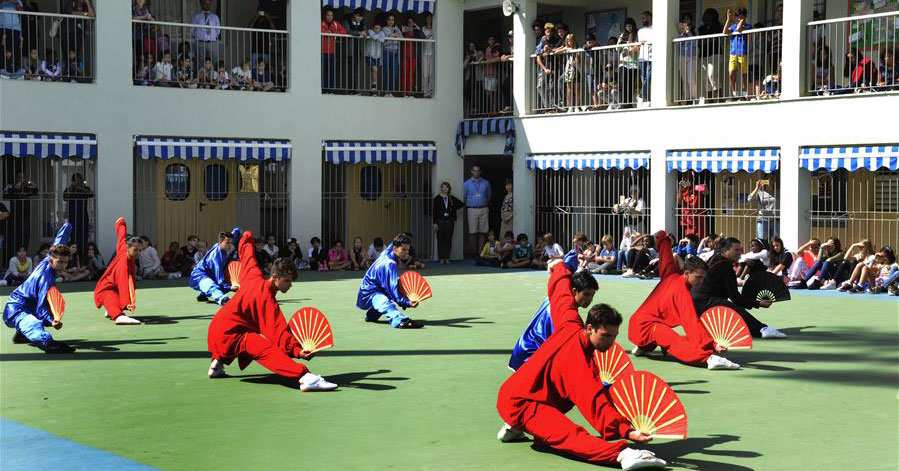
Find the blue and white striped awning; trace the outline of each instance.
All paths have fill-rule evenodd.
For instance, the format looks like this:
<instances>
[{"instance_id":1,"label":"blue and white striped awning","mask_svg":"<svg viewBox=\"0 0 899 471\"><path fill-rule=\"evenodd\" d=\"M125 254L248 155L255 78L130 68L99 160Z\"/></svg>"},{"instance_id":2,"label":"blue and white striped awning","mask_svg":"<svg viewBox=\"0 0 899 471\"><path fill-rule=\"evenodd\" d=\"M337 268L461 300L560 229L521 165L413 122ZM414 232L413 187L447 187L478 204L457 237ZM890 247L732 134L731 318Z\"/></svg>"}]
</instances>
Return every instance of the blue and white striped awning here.
<instances>
[{"instance_id":1,"label":"blue and white striped awning","mask_svg":"<svg viewBox=\"0 0 899 471\"><path fill-rule=\"evenodd\" d=\"M347 7L351 9L362 8L369 11L374 10L408 12L423 13L427 12L434 13L435 5L435 0L322 0L322 7L329 6L333 8L338 8Z\"/></svg>"},{"instance_id":2,"label":"blue and white striped awning","mask_svg":"<svg viewBox=\"0 0 899 471\"><path fill-rule=\"evenodd\" d=\"M89 135L57 134L22 133L5 133L0 133L0 149L2 149L2 155L7 155L15 157L31 157L42 158L55 157L67 159L72 158L90 159L97 157L97 142L95 136Z\"/></svg>"},{"instance_id":3,"label":"blue and white striped awning","mask_svg":"<svg viewBox=\"0 0 899 471\"><path fill-rule=\"evenodd\" d=\"M873 171L883 168L894 171L899 170L899 144L886 144L884 145L857 146L805 147L801 148L800 155L800 167L809 170L815 170L823 168L832 171L843 168L852 171L863 168Z\"/></svg>"},{"instance_id":4,"label":"blue and white striped awning","mask_svg":"<svg viewBox=\"0 0 899 471\"><path fill-rule=\"evenodd\" d=\"M463 156L465 141L469 136L474 135L505 134L505 143L503 151L503 155L511 158L514 154L516 139L515 123L513 118L485 118L474 120L463 120L457 126L455 140L455 144L457 155Z\"/></svg>"},{"instance_id":5,"label":"blue and white striped awning","mask_svg":"<svg viewBox=\"0 0 899 471\"><path fill-rule=\"evenodd\" d=\"M136 141L137 151L140 158L145 159L158 158L163 160L176 159L198 159L203 160L216 159L220 160L235 159L242 161L253 160L261 161L268 160L282 161L290 158L292 145L289 141L279 140L218 139L188 138L173 138L137 136Z\"/></svg>"},{"instance_id":6,"label":"blue and white striped awning","mask_svg":"<svg viewBox=\"0 0 899 471\"><path fill-rule=\"evenodd\" d=\"M650 162L650 152L600 152L598 153L571 153L549 154L530 154L527 159L527 168L545 170L549 169L556 170L563 169L567 170L602 169L649 168Z\"/></svg>"},{"instance_id":7,"label":"blue and white striped awning","mask_svg":"<svg viewBox=\"0 0 899 471\"><path fill-rule=\"evenodd\" d=\"M776 148L765 148L761 149L727 149L705 150L691 150L669 151L666 157L668 172L675 171L686 171L690 170L699 171L707 170L713 173L742 171L749 172L761 171L766 172L772 172L777 170L779 165L780 151Z\"/></svg>"},{"instance_id":8,"label":"blue and white striped awning","mask_svg":"<svg viewBox=\"0 0 899 471\"><path fill-rule=\"evenodd\" d=\"M434 142L390 142L368 141L325 141L323 144L324 158L326 162L334 164L377 163L432 163L436 161L437 148Z\"/></svg>"}]
</instances>

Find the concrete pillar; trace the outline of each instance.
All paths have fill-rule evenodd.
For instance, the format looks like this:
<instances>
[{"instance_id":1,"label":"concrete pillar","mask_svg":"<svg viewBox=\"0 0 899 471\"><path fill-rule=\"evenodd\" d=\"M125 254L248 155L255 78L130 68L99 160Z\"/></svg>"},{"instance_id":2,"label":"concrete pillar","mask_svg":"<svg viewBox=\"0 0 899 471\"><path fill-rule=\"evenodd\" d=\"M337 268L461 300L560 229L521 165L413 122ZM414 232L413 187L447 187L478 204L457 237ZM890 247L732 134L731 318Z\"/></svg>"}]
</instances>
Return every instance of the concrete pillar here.
<instances>
[{"instance_id":1,"label":"concrete pillar","mask_svg":"<svg viewBox=\"0 0 899 471\"><path fill-rule=\"evenodd\" d=\"M517 136L513 167L513 187L514 209L513 230L516 234L523 233L528 234L530 240L534 241L535 221L536 171L527 168L527 157L530 153L530 147L525 137L525 127L522 121L517 121Z\"/></svg>"},{"instance_id":2,"label":"concrete pillar","mask_svg":"<svg viewBox=\"0 0 899 471\"><path fill-rule=\"evenodd\" d=\"M794 0L789 2L784 2L783 9L782 54L782 77L781 82L782 90L781 95L783 99L793 99L801 97L807 87L806 73L809 62L806 58L808 49L807 39L808 33L807 23L813 20L813 0Z\"/></svg>"},{"instance_id":3,"label":"concrete pillar","mask_svg":"<svg viewBox=\"0 0 899 471\"><path fill-rule=\"evenodd\" d=\"M789 140L781 147L780 170L780 235L787 247L794 248L806 242L810 236L811 227L810 220L810 172L799 167L800 145L795 141Z\"/></svg>"},{"instance_id":4,"label":"concrete pillar","mask_svg":"<svg viewBox=\"0 0 899 471\"><path fill-rule=\"evenodd\" d=\"M671 39L675 37L676 28L679 10L679 0L652 0L653 32L653 67L651 87L651 106L655 108L666 107L670 103L671 97L673 46ZM635 12L632 16L639 19L639 12Z\"/></svg>"},{"instance_id":5,"label":"concrete pillar","mask_svg":"<svg viewBox=\"0 0 899 471\"><path fill-rule=\"evenodd\" d=\"M652 232L662 229L674 233L677 229L674 211L676 200L676 178L674 174L667 171L666 155L667 149L664 144L658 144L651 147L650 176L649 180L652 190L649 203L651 210L648 230Z\"/></svg>"},{"instance_id":6,"label":"concrete pillar","mask_svg":"<svg viewBox=\"0 0 899 471\"><path fill-rule=\"evenodd\" d=\"M513 16L513 36L514 40L513 49L514 62L513 67L513 91L514 115L518 117L526 115L530 108L531 91L533 87L533 66L531 56L536 47L536 40L531 25L537 15L537 4L535 0L522 0L518 2L520 8L519 12Z\"/></svg>"}]
</instances>

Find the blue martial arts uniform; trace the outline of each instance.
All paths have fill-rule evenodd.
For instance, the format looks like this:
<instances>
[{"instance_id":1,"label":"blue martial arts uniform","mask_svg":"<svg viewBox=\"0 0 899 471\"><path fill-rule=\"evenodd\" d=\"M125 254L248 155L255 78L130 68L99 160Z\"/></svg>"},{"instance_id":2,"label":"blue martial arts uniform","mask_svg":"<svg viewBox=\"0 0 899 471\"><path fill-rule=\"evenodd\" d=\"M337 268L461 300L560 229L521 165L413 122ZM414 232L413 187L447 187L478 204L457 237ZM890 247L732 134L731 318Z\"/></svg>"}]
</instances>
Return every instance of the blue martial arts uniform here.
<instances>
[{"instance_id":1,"label":"blue martial arts uniform","mask_svg":"<svg viewBox=\"0 0 899 471\"><path fill-rule=\"evenodd\" d=\"M358 293L356 306L360 309L366 310L365 320L371 322L378 320L382 315L387 317L392 327L396 328L407 318L397 307L407 308L410 304L410 300L399 291L397 262L391 243L382 252L376 260L365 273Z\"/></svg>"},{"instance_id":2,"label":"blue martial arts uniform","mask_svg":"<svg viewBox=\"0 0 899 471\"><path fill-rule=\"evenodd\" d=\"M219 244L215 244L213 248L206 253L193 269L190 276L189 286L220 305L226 298L226 293L230 292L232 286L225 281L227 266L230 260L229 255L222 250ZM236 243L240 238L240 228L235 227L231 232L232 240Z\"/></svg>"},{"instance_id":3,"label":"blue martial arts uniform","mask_svg":"<svg viewBox=\"0 0 899 471\"><path fill-rule=\"evenodd\" d=\"M43 327L52 325L53 317L46 298L48 290L55 285L57 274L50 265L48 254L37 266L23 284L18 287L11 293L3 312L3 321L9 327L17 329L30 341L44 345L53 338ZM54 241L54 245L68 243L72 227L67 221L59 230Z\"/></svg>"},{"instance_id":4,"label":"blue martial arts uniform","mask_svg":"<svg viewBox=\"0 0 899 471\"><path fill-rule=\"evenodd\" d=\"M513 350L509 363L509 368L513 370L520 368L550 335L554 332L554 328L551 315L549 298L547 296L540 305L532 320L518 340ZM577 251L571 250L563 257L563 262L570 272L574 273L578 267Z\"/></svg>"}]
</instances>

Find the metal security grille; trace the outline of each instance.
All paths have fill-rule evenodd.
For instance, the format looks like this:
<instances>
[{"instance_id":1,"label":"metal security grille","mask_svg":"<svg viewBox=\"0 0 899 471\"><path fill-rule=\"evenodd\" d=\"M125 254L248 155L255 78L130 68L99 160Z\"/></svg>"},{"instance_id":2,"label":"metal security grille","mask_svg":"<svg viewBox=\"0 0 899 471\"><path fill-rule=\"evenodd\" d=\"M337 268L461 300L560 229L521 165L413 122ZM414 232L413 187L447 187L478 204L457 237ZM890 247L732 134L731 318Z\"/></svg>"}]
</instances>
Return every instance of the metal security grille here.
<instances>
[{"instance_id":1,"label":"metal security grille","mask_svg":"<svg viewBox=\"0 0 899 471\"><path fill-rule=\"evenodd\" d=\"M355 237L361 237L366 248L375 237L381 237L387 245L396 233L411 232L416 255L423 260L430 260L435 237L432 227L432 169L430 163L383 163L335 164L324 162L322 176L322 238L324 246L329 247L337 240L343 241L345 245L351 244Z\"/></svg>"},{"instance_id":2,"label":"metal security grille","mask_svg":"<svg viewBox=\"0 0 899 471\"><path fill-rule=\"evenodd\" d=\"M536 170L536 229L538 234L549 232L553 234L556 241L564 246L570 242L576 232L583 232L592 240L599 241L604 234L611 235L616 244L620 241L626 225L630 222L642 232L649 232L650 202L649 170L644 168L636 169L626 169L592 170ZM633 215L631 221L622 213L616 213L614 207L632 194L635 188L644 202L642 215Z\"/></svg>"},{"instance_id":3,"label":"metal security grille","mask_svg":"<svg viewBox=\"0 0 899 471\"><path fill-rule=\"evenodd\" d=\"M700 172L690 171L676 172L678 180L676 202L674 209L678 226L679 238L692 231L702 238L711 233L737 238L745 243L753 238L760 237L767 239L774 235L780 235L780 197L779 172L725 172L715 173L705 170Z\"/></svg>"},{"instance_id":4,"label":"metal security grille","mask_svg":"<svg viewBox=\"0 0 899 471\"><path fill-rule=\"evenodd\" d=\"M3 199L9 211L9 218L2 223L5 227L5 232L0 228L0 235L3 239L0 266L4 266L19 246L25 246L32 257L42 243L51 243L58 228L68 219L74 226L69 243L77 243L79 253L83 253L86 244L95 240L96 203L95 192L96 161L92 160L75 159L18 157L6 156L0 157L0 180L3 186Z\"/></svg>"},{"instance_id":5,"label":"metal security grille","mask_svg":"<svg viewBox=\"0 0 899 471\"><path fill-rule=\"evenodd\" d=\"M810 173L811 182L809 212L811 223L811 236L824 240L830 237L838 237L845 246L868 238L878 247L885 245L899 248L899 172L884 170L871 171L866 169L861 169L851 172L843 168L832 171L820 169Z\"/></svg>"},{"instance_id":6,"label":"metal security grille","mask_svg":"<svg viewBox=\"0 0 899 471\"><path fill-rule=\"evenodd\" d=\"M253 231L257 237L274 234L280 246L289 236L290 219L288 185L289 161L254 161L220 160L142 159L135 157L134 168L134 233L148 236L157 246L164 247L173 241L183 245L189 235L197 235L203 242L214 243L219 232L229 230L234 226Z\"/></svg>"}]
</instances>

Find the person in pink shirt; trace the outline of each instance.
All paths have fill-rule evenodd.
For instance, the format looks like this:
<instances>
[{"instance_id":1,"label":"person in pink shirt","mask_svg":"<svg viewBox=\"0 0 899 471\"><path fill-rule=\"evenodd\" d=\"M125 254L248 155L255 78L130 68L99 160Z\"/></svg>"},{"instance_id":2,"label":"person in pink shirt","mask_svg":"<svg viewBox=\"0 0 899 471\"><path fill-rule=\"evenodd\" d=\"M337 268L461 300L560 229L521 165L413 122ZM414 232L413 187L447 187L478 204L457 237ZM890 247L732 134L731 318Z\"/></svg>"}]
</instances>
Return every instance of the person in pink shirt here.
<instances>
[{"instance_id":1,"label":"person in pink shirt","mask_svg":"<svg viewBox=\"0 0 899 471\"><path fill-rule=\"evenodd\" d=\"M351 268L351 261L348 253L341 240L336 240L334 245L328 252L328 265L331 270L346 270Z\"/></svg>"}]
</instances>

